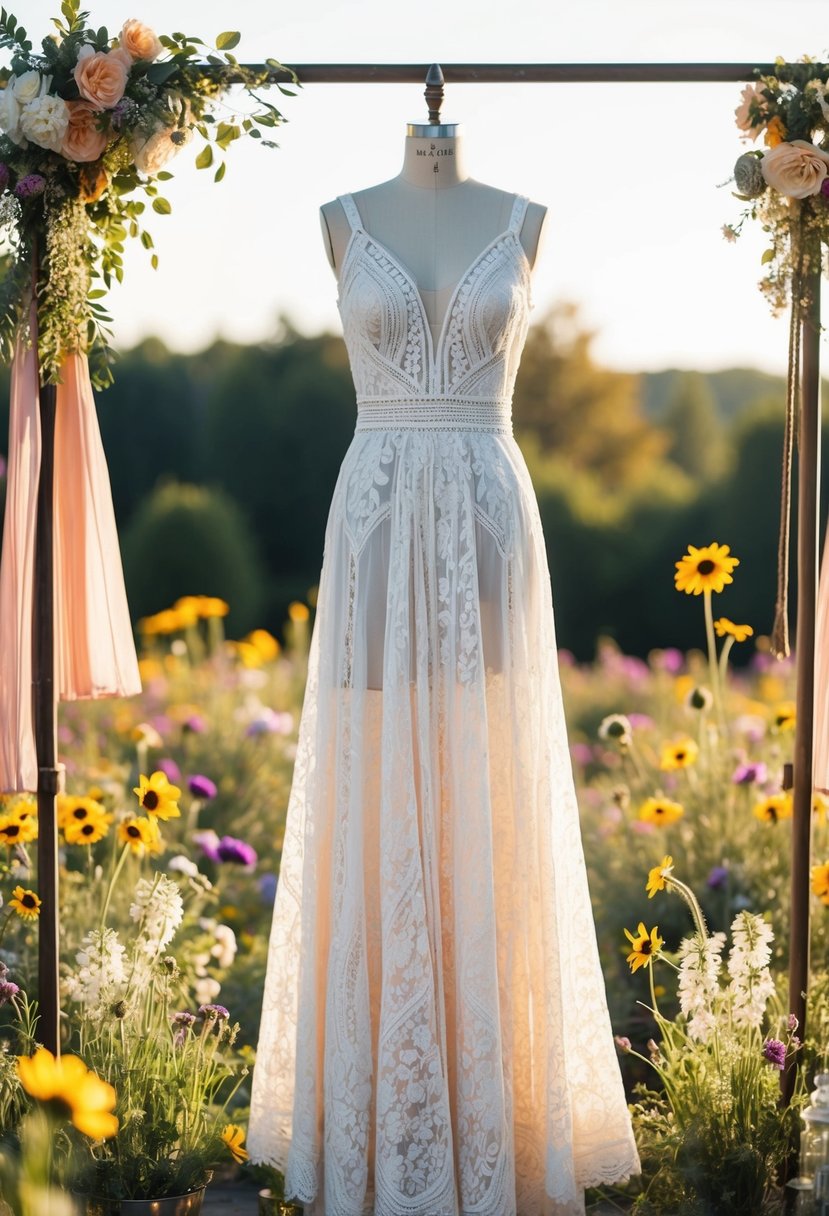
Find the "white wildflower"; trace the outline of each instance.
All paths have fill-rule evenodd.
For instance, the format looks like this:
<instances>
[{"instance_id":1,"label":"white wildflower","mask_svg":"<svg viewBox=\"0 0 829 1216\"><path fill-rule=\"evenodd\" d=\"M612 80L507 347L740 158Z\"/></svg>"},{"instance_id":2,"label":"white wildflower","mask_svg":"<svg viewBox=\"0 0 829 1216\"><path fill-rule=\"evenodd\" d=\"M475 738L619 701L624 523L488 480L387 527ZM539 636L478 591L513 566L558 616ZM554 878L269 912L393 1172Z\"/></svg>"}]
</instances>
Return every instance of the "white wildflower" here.
<instances>
[{"instance_id":1,"label":"white wildflower","mask_svg":"<svg viewBox=\"0 0 829 1216\"><path fill-rule=\"evenodd\" d=\"M143 878L139 880L135 890L134 900L130 908L130 916L139 926L137 948L145 954L155 955L165 948L172 939L183 918L183 905L180 889L176 883L162 875L156 874L153 879Z\"/></svg>"},{"instance_id":2,"label":"white wildflower","mask_svg":"<svg viewBox=\"0 0 829 1216\"><path fill-rule=\"evenodd\" d=\"M69 121L69 111L63 99L52 95L45 95L23 106L20 116L20 130L23 136L40 146L56 152L60 152Z\"/></svg>"},{"instance_id":3,"label":"white wildflower","mask_svg":"<svg viewBox=\"0 0 829 1216\"><path fill-rule=\"evenodd\" d=\"M226 968L232 965L237 952L237 942L235 934L232 928L224 924L217 924L214 931L216 941L210 953L216 960L219 967Z\"/></svg>"},{"instance_id":4,"label":"white wildflower","mask_svg":"<svg viewBox=\"0 0 829 1216\"><path fill-rule=\"evenodd\" d=\"M632 739L632 726L630 721L625 715L613 714L604 718L598 729L598 734L601 739L611 740L622 747L630 746Z\"/></svg>"},{"instance_id":5,"label":"white wildflower","mask_svg":"<svg viewBox=\"0 0 829 1216\"><path fill-rule=\"evenodd\" d=\"M721 966L721 953L725 943L725 933L716 933L703 939L699 933L683 939L678 951L679 963L678 991L681 1009L688 1019L688 1032L691 1037L705 1043L715 1027L716 1023L712 1010L713 1001L719 991L718 979Z\"/></svg>"},{"instance_id":6,"label":"white wildflower","mask_svg":"<svg viewBox=\"0 0 829 1216\"><path fill-rule=\"evenodd\" d=\"M87 1007L90 1017L100 1017L121 994L121 987L126 980L125 957L125 948L120 942L116 931L106 928L102 930L90 930L83 939L82 948L76 955L78 970L71 985L72 998Z\"/></svg>"},{"instance_id":7,"label":"white wildflower","mask_svg":"<svg viewBox=\"0 0 829 1216\"><path fill-rule=\"evenodd\" d=\"M221 990L221 986L219 982L212 977L206 977L197 979L194 987L194 993L196 1004L211 1004L219 994Z\"/></svg>"},{"instance_id":8,"label":"white wildflower","mask_svg":"<svg viewBox=\"0 0 829 1216\"><path fill-rule=\"evenodd\" d=\"M191 859L184 855L175 855L167 864L167 870L180 873L187 877L194 878L200 874L198 867Z\"/></svg>"},{"instance_id":9,"label":"white wildflower","mask_svg":"<svg viewBox=\"0 0 829 1216\"><path fill-rule=\"evenodd\" d=\"M728 971L731 977L729 992L731 998L732 1018L736 1025L750 1025L759 1027L764 1015L768 999L774 994L775 988L768 965L771 958L770 944L773 939L773 931L761 916L744 911L739 913L732 924L732 947L728 963Z\"/></svg>"}]
</instances>

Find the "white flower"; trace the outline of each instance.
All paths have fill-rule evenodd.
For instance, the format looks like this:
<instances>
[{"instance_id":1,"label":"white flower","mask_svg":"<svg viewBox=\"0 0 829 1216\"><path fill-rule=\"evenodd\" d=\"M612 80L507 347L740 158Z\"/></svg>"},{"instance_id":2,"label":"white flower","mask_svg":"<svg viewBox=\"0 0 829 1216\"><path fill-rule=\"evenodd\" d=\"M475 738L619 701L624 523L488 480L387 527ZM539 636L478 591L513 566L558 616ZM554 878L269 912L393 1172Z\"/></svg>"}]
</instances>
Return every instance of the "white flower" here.
<instances>
[{"instance_id":1,"label":"white flower","mask_svg":"<svg viewBox=\"0 0 829 1216\"><path fill-rule=\"evenodd\" d=\"M9 80L7 88L12 89L15 98L21 106L46 95L49 91L52 76L42 76L38 70L31 70Z\"/></svg>"},{"instance_id":2,"label":"white flower","mask_svg":"<svg viewBox=\"0 0 829 1216\"><path fill-rule=\"evenodd\" d=\"M188 877L193 878L198 876L200 872L197 865L185 855L175 855L167 864L167 869L174 872L178 872Z\"/></svg>"},{"instance_id":3,"label":"white flower","mask_svg":"<svg viewBox=\"0 0 829 1216\"><path fill-rule=\"evenodd\" d=\"M136 943L137 949L146 954L155 955L165 948L172 939L183 918L183 902L178 884L157 873L153 879L141 878L136 886L134 900L130 908L130 916L139 926L139 935Z\"/></svg>"},{"instance_id":4,"label":"white flower","mask_svg":"<svg viewBox=\"0 0 829 1216\"><path fill-rule=\"evenodd\" d=\"M732 922L732 947L728 963L728 971L732 978L729 988L733 1022L738 1025L760 1026L768 1000L775 993L775 986L768 967L771 956L770 944L773 939L773 931L761 916L742 911Z\"/></svg>"},{"instance_id":5,"label":"white flower","mask_svg":"<svg viewBox=\"0 0 829 1216\"><path fill-rule=\"evenodd\" d=\"M712 1009L712 1003L719 991L718 979L721 966L721 952L725 943L725 933L716 933L704 939L697 933L683 940L678 951L680 961L678 987L681 1010L689 1018L687 1030L690 1036L702 1042L707 1041L716 1024Z\"/></svg>"},{"instance_id":6,"label":"white flower","mask_svg":"<svg viewBox=\"0 0 829 1216\"><path fill-rule=\"evenodd\" d=\"M632 726L626 715L614 714L608 716L603 719L598 729L598 736L605 740L612 740L622 747L628 746L632 741Z\"/></svg>"},{"instance_id":7,"label":"white flower","mask_svg":"<svg viewBox=\"0 0 829 1216\"><path fill-rule=\"evenodd\" d=\"M211 977L205 977L197 980L194 986L194 991L195 999L198 1004L211 1004L219 994L221 990L221 986L218 981Z\"/></svg>"},{"instance_id":8,"label":"white flower","mask_svg":"<svg viewBox=\"0 0 829 1216\"><path fill-rule=\"evenodd\" d=\"M69 121L69 111L63 99L50 95L45 95L30 102L23 107L20 116L20 129L24 137L41 146L60 153L63 140Z\"/></svg>"},{"instance_id":9,"label":"white flower","mask_svg":"<svg viewBox=\"0 0 829 1216\"><path fill-rule=\"evenodd\" d=\"M73 999L87 1006L91 1017L101 1016L120 995L120 987L126 980L125 957L125 947L121 944L115 931L109 928L101 930L90 930L83 939L82 948L75 956L79 969L71 986Z\"/></svg>"},{"instance_id":10,"label":"white flower","mask_svg":"<svg viewBox=\"0 0 829 1216\"><path fill-rule=\"evenodd\" d=\"M216 941L210 952L220 967L226 968L232 965L237 952L237 943L235 934L232 928L223 924L217 924L214 930Z\"/></svg>"},{"instance_id":11,"label":"white flower","mask_svg":"<svg viewBox=\"0 0 829 1216\"><path fill-rule=\"evenodd\" d=\"M26 142L21 133L20 126L21 105L15 97L13 88L8 84L0 93L0 126L14 143L26 145Z\"/></svg>"}]
</instances>

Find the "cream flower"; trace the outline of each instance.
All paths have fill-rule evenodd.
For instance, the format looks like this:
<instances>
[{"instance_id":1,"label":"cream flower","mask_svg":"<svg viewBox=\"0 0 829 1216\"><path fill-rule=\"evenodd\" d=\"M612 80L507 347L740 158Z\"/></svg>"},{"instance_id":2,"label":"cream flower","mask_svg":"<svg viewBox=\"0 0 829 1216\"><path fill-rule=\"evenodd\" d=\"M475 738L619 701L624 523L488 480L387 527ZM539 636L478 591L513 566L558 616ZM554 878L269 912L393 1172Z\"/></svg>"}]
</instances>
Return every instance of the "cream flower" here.
<instances>
[{"instance_id":1,"label":"cream flower","mask_svg":"<svg viewBox=\"0 0 829 1216\"><path fill-rule=\"evenodd\" d=\"M11 78L6 87L13 90L14 97L21 106L47 94L51 83L51 77L42 76L38 70L31 70L21 75Z\"/></svg>"},{"instance_id":2,"label":"cream flower","mask_svg":"<svg viewBox=\"0 0 829 1216\"><path fill-rule=\"evenodd\" d=\"M771 187L787 197L801 199L818 193L827 175L829 164L829 155L808 141L796 140L780 143L765 154L761 162L763 177Z\"/></svg>"},{"instance_id":3,"label":"cream flower","mask_svg":"<svg viewBox=\"0 0 829 1216\"><path fill-rule=\"evenodd\" d=\"M60 152L69 121L69 113L66 103L59 97L47 95L30 102L22 108L20 119L20 130L23 136L40 146L56 152Z\"/></svg>"},{"instance_id":4,"label":"cream flower","mask_svg":"<svg viewBox=\"0 0 829 1216\"><path fill-rule=\"evenodd\" d=\"M0 127L15 144L25 143L20 127L21 106L15 97L13 88L10 82L0 93Z\"/></svg>"},{"instance_id":5,"label":"cream flower","mask_svg":"<svg viewBox=\"0 0 829 1216\"><path fill-rule=\"evenodd\" d=\"M119 50L108 52L95 52L91 46L85 45L80 48L74 74L74 78L82 98L88 101L97 109L101 110L114 107L122 97L126 87L131 61L129 55Z\"/></svg>"},{"instance_id":6,"label":"cream flower","mask_svg":"<svg viewBox=\"0 0 829 1216\"><path fill-rule=\"evenodd\" d=\"M133 60L150 61L156 59L163 49L160 41L153 30L136 19L129 19L123 25L119 39L120 45L130 56Z\"/></svg>"},{"instance_id":7,"label":"cream flower","mask_svg":"<svg viewBox=\"0 0 829 1216\"><path fill-rule=\"evenodd\" d=\"M740 104L735 110L735 119L737 127L746 134L744 138L756 138L764 122L753 122L750 113L751 107L765 106L765 99L756 84L747 84L742 91L742 99Z\"/></svg>"},{"instance_id":8,"label":"cream flower","mask_svg":"<svg viewBox=\"0 0 829 1216\"><path fill-rule=\"evenodd\" d=\"M188 126L181 128L165 125L157 129L145 138L137 133L131 141L130 147L136 167L139 171L148 175L154 175L174 156L179 152L192 136L192 132ZM171 137L175 133L182 138L176 143Z\"/></svg>"}]
</instances>

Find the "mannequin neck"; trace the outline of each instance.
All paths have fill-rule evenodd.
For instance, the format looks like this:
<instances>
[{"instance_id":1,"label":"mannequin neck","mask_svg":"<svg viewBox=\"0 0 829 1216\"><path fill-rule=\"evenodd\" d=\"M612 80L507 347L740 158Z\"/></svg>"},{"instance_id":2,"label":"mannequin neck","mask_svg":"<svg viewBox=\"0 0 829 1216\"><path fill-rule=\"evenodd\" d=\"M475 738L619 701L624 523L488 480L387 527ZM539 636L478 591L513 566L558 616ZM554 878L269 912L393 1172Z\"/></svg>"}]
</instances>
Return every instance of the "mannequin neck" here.
<instances>
[{"instance_id":1,"label":"mannequin neck","mask_svg":"<svg viewBox=\"0 0 829 1216\"><path fill-rule=\"evenodd\" d=\"M433 190L453 187L467 180L469 176L466 166L461 135L430 138L407 135L405 141L403 166L399 177L408 184L420 188Z\"/></svg>"}]
</instances>

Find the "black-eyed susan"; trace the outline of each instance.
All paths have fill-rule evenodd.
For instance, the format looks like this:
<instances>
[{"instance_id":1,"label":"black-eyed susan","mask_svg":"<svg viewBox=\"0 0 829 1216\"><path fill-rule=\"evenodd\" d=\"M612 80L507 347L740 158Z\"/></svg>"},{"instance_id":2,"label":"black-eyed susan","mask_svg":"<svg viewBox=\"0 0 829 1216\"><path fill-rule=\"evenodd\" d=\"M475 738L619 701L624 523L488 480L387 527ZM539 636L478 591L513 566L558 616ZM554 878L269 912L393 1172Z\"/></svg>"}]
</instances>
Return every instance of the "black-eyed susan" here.
<instances>
[{"instance_id":1,"label":"black-eyed susan","mask_svg":"<svg viewBox=\"0 0 829 1216\"><path fill-rule=\"evenodd\" d=\"M824 905L829 906L829 862L812 867L811 872L811 891L820 898Z\"/></svg>"},{"instance_id":2,"label":"black-eyed susan","mask_svg":"<svg viewBox=\"0 0 829 1216\"><path fill-rule=\"evenodd\" d=\"M672 771L689 767L696 762L699 752L699 747L693 739L686 737L671 743L666 743L661 748L660 769L664 771Z\"/></svg>"},{"instance_id":3,"label":"black-eyed susan","mask_svg":"<svg viewBox=\"0 0 829 1216\"><path fill-rule=\"evenodd\" d=\"M229 1124L224 1129L220 1137L228 1148L234 1160L240 1164L249 1158L249 1153L243 1146L245 1135L243 1129L237 1125Z\"/></svg>"},{"instance_id":4,"label":"black-eyed susan","mask_svg":"<svg viewBox=\"0 0 829 1216\"><path fill-rule=\"evenodd\" d=\"M796 707L794 701L784 701L777 705L773 713L773 726L776 731L781 732L789 731L794 729L796 722Z\"/></svg>"},{"instance_id":5,"label":"black-eyed susan","mask_svg":"<svg viewBox=\"0 0 829 1216\"><path fill-rule=\"evenodd\" d=\"M70 845L92 845L104 838L107 834L112 820L112 814L102 812L85 818L82 822L69 821L63 830L66 843Z\"/></svg>"},{"instance_id":6,"label":"black-eyed susan","mask_svg":"<svg viewBox=\"0 0 829 1216\"><path fill-rule=\"evenodd\" d=\"M656 893L665 889L668 884L673 868L673 858L667 854L658 865L650 869L646 886L646 890L649 898L653 898Z\"/></svg>"},{"instance_id":7,"label":"black-eyed susan","mask_svg":"<svg viewBox=\"0 0 829 1216\"><path fill-rule=\"evenodd\" d=\"M32 1057L18 1056L17 1069L22 1088L34 1099L48 1108L61 1120L70 1120L81 1133L95 1140L113 1137L118 1131L118 1119L113 1113L116 1103L116 1093L113 1087L90 1070L79 1057L65 1055L57 1059L46 1048L40 1047Z\"/></svg>"},{"instance_id":8,"label":"black-eyed susan","mask_svg":"<svg viewBox=\"0 0 829 1216\"><path fill-rule=\"evenodd\" d=\"M675 822L684 815L684 809L682 805L670 799L663 797L654 796L645 800L639 808L638 817L640 821L661 826L666 826Z\"/></svg>"},{"instance_id":9,"label":"black-eyed susan","mask_svg":"<svg viewBox=\"0 0 829 1216\"><path fill-rule=\"evenodd\" d=\"M8 849L19 844L27 844L38 838L38 821L36 817L26 814L22 818L12 809L6 814L0 817L0 846L5 845Z\"/></svg>"},{"instance_id":10,"label":"black-eyed susan","mask_svg":"<svg viewBox=\"0 0 829 1216\"><path fill-rule=\"evenodd\" d=\"M139 778L139 787L135 787L133 791L137 796L142 809L155 818L165 820L180 816L180 810L176 802L181 795L181 789L170 783L166 774L162 771L155 771L148 777L142 774Z\"/></svg>"},{"instance_id":11,"label":"black-eyed susan","mask_svg":"<svg viewBox=\"0 0 829 1216\"><path fill-rule=\"evenodd\" d=\"M57 801L57 816L58 826L65 832L68 825L79 825L83 823L106 813L104 806L98 800L91 796L59 795Z\"/></svg>"},{"instance_id":12,"label":"black-eyed susan","mask_svg":"<svg viewBox=\"0 0 829 1216\"><path fill-rule=\"evenodd\" d=\"M716 632L719 637L732 637L737 643L742 642L754 635L754 631L752 627L748 625L738 625L724 617L722 617L714 622L714 627Z\"/></svg>"},{"instance_id":13,"label":"black-eyed susan","mask_svg":"<svg viewBox=\"0 0 829 1216\"><path fill-rule=\"evenodd\" d=\"M133 816L122 821L118 826L117 832L118 838L124 845L129 845L133 853L142 858L145 854L154 855L162 851L161 835L156 821L140 816Z\"/></svg>"},{"instance_id":14,"label":"black-eyed susan","mask_svg":"<svg viewBox=\"0 0 829 1216\"><path fill-rule=\"evenodd\" d=\"M657 925L650 932L641 921L635 935L625 928L624 932L630 943L630 951L626 958L633 973L640 967L649 966L654 958L658 956L664 941L659 935Z\"/></svg>"},{"instance_id":15,"label":"black-eyed susan","mask_svg":"<svg viewBox=\"0 0 829 1216\"><path fill-rule=\"evenodd\" d=\"M764 822L776 823L782 819L791 818L793 811L792 795L788 792L781 792L767 796L755 804L753 811L754 816Z\"/></svg>"},{"instance_id":16,"label":"black-eyed susan","mask_svg":"<svg viewBox=\"0 0 829 1216\"><path fill-rule=\"evenodd\" d=\"M687 553L676 564L675 585L677 590L689 594L698 595L704 592L713 593L721 593L725 586L733 581L732 571L739 563L739 559L730 555L730 547L713 542L709 545L699 548L689 544Z\"/></svg>"},{"instance_id":17,"label":"black-eyed susan","mask_svg":"<svg viewBox=\"0 0 829 1216\"><path fill-rule=\"evenodd\" d=\"M9 905L21 919L33 921L38 919L41 906L41 900L35 892L18 884L13 890Z\"/></svg>"}]
</instances>

